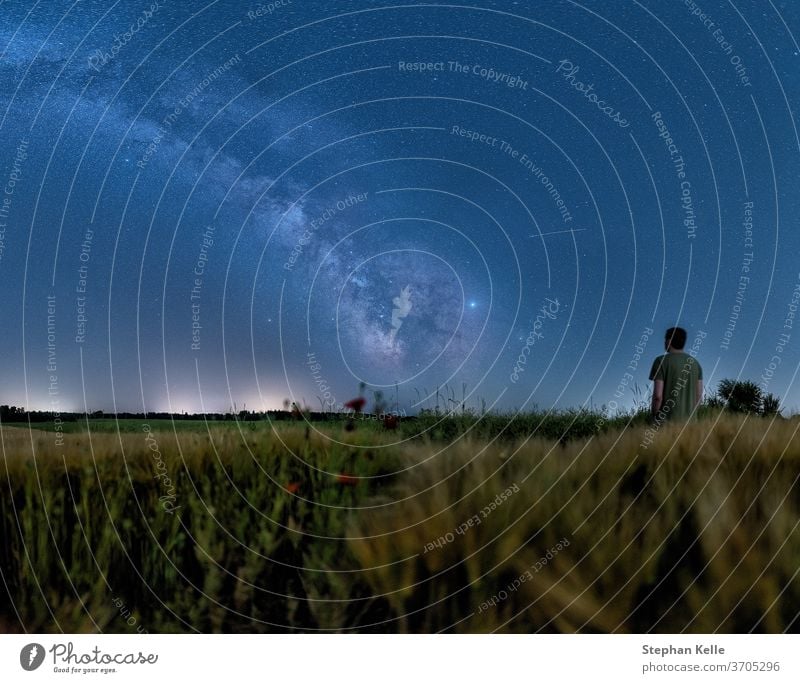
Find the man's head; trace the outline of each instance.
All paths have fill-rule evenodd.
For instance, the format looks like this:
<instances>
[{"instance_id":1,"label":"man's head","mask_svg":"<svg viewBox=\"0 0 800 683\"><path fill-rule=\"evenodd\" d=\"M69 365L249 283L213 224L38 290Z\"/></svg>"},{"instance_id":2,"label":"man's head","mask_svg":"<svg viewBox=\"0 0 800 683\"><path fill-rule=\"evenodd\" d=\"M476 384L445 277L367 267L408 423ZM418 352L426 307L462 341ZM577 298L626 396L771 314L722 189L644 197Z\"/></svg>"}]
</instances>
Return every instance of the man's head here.
<instances>
[{"instance_id":1,"label":"man's head","mask_svg":"<svg viewBox=\"0 0 800 683\"><path fill-rule=\"evenodd\" d=\"M683 350L687 339L687 333L682 327L672 327L667 329L665 335L665 350L669 351L670 348L679 351Z\"/></svg>"}]
</instances>

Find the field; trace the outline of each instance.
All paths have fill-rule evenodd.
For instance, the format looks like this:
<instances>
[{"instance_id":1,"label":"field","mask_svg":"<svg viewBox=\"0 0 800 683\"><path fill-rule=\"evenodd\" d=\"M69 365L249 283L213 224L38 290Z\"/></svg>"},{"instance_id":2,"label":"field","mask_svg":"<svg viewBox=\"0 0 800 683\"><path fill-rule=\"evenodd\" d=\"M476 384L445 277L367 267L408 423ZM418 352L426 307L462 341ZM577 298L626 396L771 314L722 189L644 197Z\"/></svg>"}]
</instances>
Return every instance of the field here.
<instances>
[{"instance_id":1,"label":"field","mask_svg":"<svg viewBox=\"0 0 800 683\"><path fill-rule=\"evenodd\" d=\"M379 421L359 420L349 432L342 423L217 423L96 420L89 423L66 423L58 446L53 424L2 426L3 492L0 501L0 631L163 632L361 631L370 632L748 632L800 632L800 441L796 436L800 418L774 420L709 412L702 420L649 433L640 416L605 421L588 412L513 421L499 417L437 416L402 423L397 431L384 431Z\"/></svg>"}]
</instances>

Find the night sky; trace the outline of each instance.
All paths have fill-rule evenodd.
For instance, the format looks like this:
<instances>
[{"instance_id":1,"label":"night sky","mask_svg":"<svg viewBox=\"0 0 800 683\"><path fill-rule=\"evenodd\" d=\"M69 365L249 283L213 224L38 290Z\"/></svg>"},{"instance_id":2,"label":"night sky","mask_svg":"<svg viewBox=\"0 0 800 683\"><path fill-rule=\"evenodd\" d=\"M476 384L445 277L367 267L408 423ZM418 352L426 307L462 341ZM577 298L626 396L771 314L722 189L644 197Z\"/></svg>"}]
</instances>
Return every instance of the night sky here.
<instances>
[{"instance_id":1,"label":"night sky","mask_svg":"<svg viewBox=\"0 0 800 683\"><path fill-rule=\"evenodd\" d=\"M800 3L768 0L487 2L463 5L308 2L40 1L0 2L0 276L3 342L0 402L41 410L206 411L279 409L285 400L335 406L356 396L360 381L409 412L435 404L435 387L449 384L459 401L465 384L468 406L498 410L633 404L635 386L647 391L650 362L662 349L663 330L677 323L686 328L709 385L725 377L752 379L797 411L800 323L793 315L800 298L800 139L794 115L800 104Z\"/></svg>"}]
</instances>

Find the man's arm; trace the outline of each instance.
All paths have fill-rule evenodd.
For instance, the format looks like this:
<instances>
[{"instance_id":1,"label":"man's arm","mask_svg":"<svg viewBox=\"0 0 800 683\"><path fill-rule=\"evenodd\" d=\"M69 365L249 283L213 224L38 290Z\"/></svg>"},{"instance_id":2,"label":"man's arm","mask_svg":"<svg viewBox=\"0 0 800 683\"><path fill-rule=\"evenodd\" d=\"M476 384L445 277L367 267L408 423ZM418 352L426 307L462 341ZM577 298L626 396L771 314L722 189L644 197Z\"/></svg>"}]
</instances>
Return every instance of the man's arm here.
<instances>
[{"instance_id":1,"label":"man's arm","mask_svg":"<svg viewBox=\"0 0 800 683\"><path fill-rule=\"evenodd\" d=\"M702 400L704 387L702 379L698 379L696 383L696 398L694 407L695 411L700 404Z\"/></svg>"},{"instance_id":2,"label":"man's arm","mask_svg":"<svg viewBox=\"0 0 800 683\"><path fill-rule=\"evenodd\" d=\"M654 384L651 407L651 414L655 418L662 405L663 399L664 381L659 379L654 380Z\"/></svg>"}]
</instances>

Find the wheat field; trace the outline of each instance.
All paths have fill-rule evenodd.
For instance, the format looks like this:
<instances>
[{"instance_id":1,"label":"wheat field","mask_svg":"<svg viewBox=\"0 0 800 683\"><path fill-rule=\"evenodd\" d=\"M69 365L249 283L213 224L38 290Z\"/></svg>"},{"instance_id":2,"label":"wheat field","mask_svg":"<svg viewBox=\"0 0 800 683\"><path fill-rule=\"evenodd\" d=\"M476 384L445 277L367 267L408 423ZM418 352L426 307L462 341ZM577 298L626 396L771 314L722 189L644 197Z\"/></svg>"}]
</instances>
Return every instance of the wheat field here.
<instances>
[{"instance_id":1,"label":"wheat field","mask_svg":"<svg viewBox=\"0 0 800 683\"><path fill-rule=\"evenodd\" d=\"M644 426L611 429L588 438L491 440L463 434L455 439L408 438L379 430L268 424L173 431L144 427L129 431L64 433L58 446L53 432L2 427L2 452L0 629L5 631L166 632L362 631L367 632L779 632L800 630L800 460L799 419L774 419L719 414L685 425L666 425L649 437Z\"/></svg>"}]
</instances>

